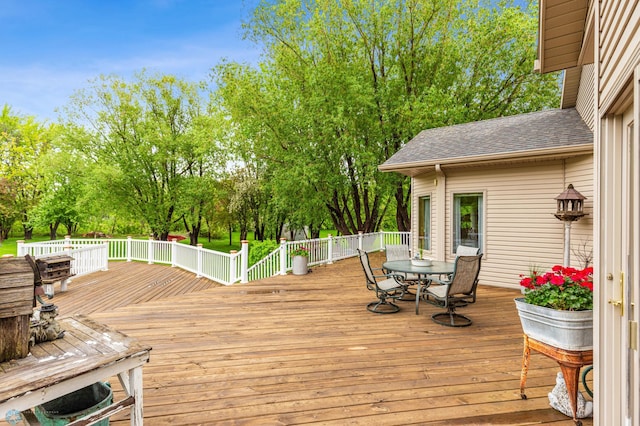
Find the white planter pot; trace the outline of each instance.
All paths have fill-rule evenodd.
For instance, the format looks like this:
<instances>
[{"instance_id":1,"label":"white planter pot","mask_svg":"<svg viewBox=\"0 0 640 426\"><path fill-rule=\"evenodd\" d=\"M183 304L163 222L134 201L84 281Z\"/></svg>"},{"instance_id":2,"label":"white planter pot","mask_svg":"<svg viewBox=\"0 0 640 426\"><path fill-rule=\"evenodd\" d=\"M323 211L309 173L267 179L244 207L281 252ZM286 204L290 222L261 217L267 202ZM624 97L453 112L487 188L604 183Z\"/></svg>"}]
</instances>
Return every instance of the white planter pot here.
<instances>
[{"instance_id":1,"label":"white planter pot","mask_svg":"<svg viewBox=\"0 0 640 426\"><path fill-rule=\"evenodd\" d=\"M292 260L292 273L295 275L303 275L307 274L308 270L308 258L305 256L294 256Z\"/></svg>"},{"instance_id":2,"label":"white planter pot","mask_svg":"<svg viewBox=\"0 0 640 426\"><path fill-rule=\"evenodd\" d=\"M561 349L577 351L593 349L593 311L563 311L529 304L524 302L524 298L516 298L515 301L524 333L531 338Z\"/></svg>"}]
</instances>

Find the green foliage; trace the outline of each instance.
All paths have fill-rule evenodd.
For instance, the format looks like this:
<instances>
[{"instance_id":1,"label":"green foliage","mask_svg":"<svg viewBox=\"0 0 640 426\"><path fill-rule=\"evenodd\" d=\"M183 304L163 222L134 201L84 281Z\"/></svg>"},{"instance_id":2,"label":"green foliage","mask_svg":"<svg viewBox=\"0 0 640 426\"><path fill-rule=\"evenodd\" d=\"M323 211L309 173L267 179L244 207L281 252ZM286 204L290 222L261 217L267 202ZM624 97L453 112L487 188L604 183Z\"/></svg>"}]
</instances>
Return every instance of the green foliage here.
<instances>
[{"instance_id":1,"label":"green foliage","mask_svg":"<svg viewBox=\"0 0 640 426\"><path fill-rule=\"evenodd\" d=\"M381 173L377 168L423 129L543 109L557 104L559 96L558 74L534 74L532 65L536 56L537 2L525 11L511 1L443 0L314 0L264 0L259 3L245 27L247 36L264 45L264 61L255 68L230 62L220 64L213 70L217 91L204 96L210 88L202 83L191 83L169 75L148 75L143 71L128 82L116 76L102 76L75 94L65 111L64 133L56 126L37 123L34 118L17 116L5 105L0 116L0 240L7 237L13 224L21 223L26 234L45 226L54 236L58 225L65 225L69 234L80 227L111 233L151 233L162 239L179 228L189 234L193 245L204 228L223 233L239 227L244 239L252 231L258 240L279 238L284 227L309 230L311 239L325 226L333 226L337 235L388 229L409 230L410 179L395 173Z\"/></svg>"},{"instance_id":2,"label":"green foliage","mask_svg":"<svg viewBox=\"0 0 640 426\"><path fill-rule=\"evenodd\" d=\"M588 267L580 270L573 268L556 265L548 272L541 274L533 270L526 276L522 275L520 285L525 288L525 302L531 304L559 310L579 311L593 309L593 267Z\"/></svg>"},{"instance_id":3,"label":"green foliage","mask_svg":"<svg viewBox=\"0 0 640 426\"><path fill-rule=\"evenodd\" d=\"M249 256L248 260L250 266L261 260L281 245L273 240L265 240L263 241L254 241L249 244Z\"/></svg>"},{"instance_id":4,"label":"green foliage","mask_svg":"<svg viewBox=\"0 0 640 426\"><path fill-rule=\"evenodd\" d=\"M299 247L290 251L289 255L292 257L297 256L309 257L309 251L307 248L303 247Z\"/></svg>"},{"instance_id":5,"label":"green foliage","mask_svg":"<svg viewBox=\"0 0 640 426\"><path fill-rule=\"evenodd\" d=\"M7 236L11 226L19 219L23 226L25 233L25 238L29 238L34 226L31 211L39 202L45 185L43 175L43 169L46 164L43 160L52 147L52 143L57 133L56 126L52 125L46 126L37 122L34 117L13 114L9 106L5 105L0 114L0 196L6 204L0 209L0 235Z\"/></svg>"},{"instance_id":6,"label":"green foliage","mask_svg":"<svg viewBox=\"0 0 640 426\"><path fill-rule=\"evenodd\" d=\"M537 20L536 10L523 10L509 1L487 2L448 0L354 0L305 2L301 0L263 1L259 4L246 28L248 37L265 45L264 60L257 69L232 63L221 64L215 71L218 94L234 124L232 149L245 164L251 164L269 184L271 200L282 211L297 211L297 217L286 216L288 221L303 225L321 224L328 216L340 234L379 230L390 207L395 209L398 230L409 230L409 178L379 172L376 168L423 129L537 110L556 105L559 97L558 76L533 73Z\"/></svg>"},{"instance_id":7,"label":"green foliage","mask_svg":"<svg viewBox=\"0 0 640 426\"><path fill-rule=\"evenodd\" d=\"M216 117L206 104L200 93L202 85L186 82L169 75L149 76L142 72L130 83L114 76L103 76L93 82L90 89L78 92L67 109L66 136L91 164L95 171L92 177L93 190L99 193L103 201L95 205L117 207L119 214L144 220L156 238L165 239L176 221L181 221L189 233L195 237L199 234L202 216L211 194L211 180L220 165L215 138ZM85 130L79 127L86 123Z\"/></svg>"}]
</instances>

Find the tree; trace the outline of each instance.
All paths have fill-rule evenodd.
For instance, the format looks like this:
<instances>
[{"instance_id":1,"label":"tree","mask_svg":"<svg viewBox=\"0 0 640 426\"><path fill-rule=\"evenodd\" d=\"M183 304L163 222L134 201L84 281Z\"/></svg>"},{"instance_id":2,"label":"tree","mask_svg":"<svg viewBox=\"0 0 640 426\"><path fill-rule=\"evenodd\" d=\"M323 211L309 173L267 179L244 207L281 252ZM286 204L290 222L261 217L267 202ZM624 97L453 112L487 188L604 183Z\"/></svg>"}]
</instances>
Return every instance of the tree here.
<instances>
[{"instance_id":1,"label":"tree","mask_svg":"<svg viewBox=\"0 0 640 426\"><path fill-rule=\"evenodd\" d=\"M43 190L42 159L51 148L52 142L58 132L55 125L44 125L36 121L34 117L13 114L9 106L5 104L0 115L0 178L4 179L4 191L11 191L4 198L12 201L13 205L4 207L2 215L3 227L8 234L8 228L17 220L21 221L23 228L25 240L31 239L33 230L32 210L39 202Z\"/></svg>"},{"instance_id":2,"label":"tree","mask_svg":"<svg viewBox=\"0 0 640 426\"><path fill-rule=\"evenodd\" d=\"M555 75L534 74L536 15L534 9L524 10L507 1L481 3L474 0L318 0L311 2L299 0L261 1L246 27L248 37L265 45L264 60L257 69L225 62L214 73L220 93L233 120L242 130L235 147L237 152L249 153L271 171L277 193L287 193L287 182L296 181L296 190L288 194L310 213L321 201L339 233L371 232L379 228L390 205L395 206L398 230L409 230L409 178L378 172L377 167L423 129L542 109L557 104L559 89Z\"/></svg>"},{"instance_id":3,"label":"tree","mask_svg":"<svg viewBox=\"0 0 640 426\"><path fill-rule=\"evenodd\" d=\"M233 190L229 204L229 210L240 227L240 239L246 241L250 225L254 225L254 238L261 241L264 240L263 232L264 228L260 213L267 200L263 187L264 182L254 169L246 167L238 170L232 174L233 186Z\"/></svg>"},{"instance_id":4,"label":"tree","mask_svg":"<svg viewBox=\"0 0 640 426\"><path fill-rule=\"evenodd\" d=\"M13 183L4 177L0 177L0 242L8 238L11 229L18 216L14 209L15 203L16 191L13 187Z\"/></svg>"},{"instance_id":5,"label":"tree","mask_svg":"<svg viewBox=\"0 0 640 426\"><path fill-rule=\"evenodd\" d=\"M45 226L49 228L50 240L57 239L57 230L60 224L66 227L66 235L74 235L78 225L85 216L86 211L80 203L84 186L86 166L81 159L68 150L64 143L59 138L55 141L56 149L51 150L43 157L42 178L43 186L41 200L32 210L33 223L37 226Z\"/></svg>"},{"instance_id":6,"label":"tree","mask_svg":"<svg viewBox=\"0 0 640 426\"><path fill-rule=\"evenodd\" d=\"M165 75L151 77L142 72L131 83L114 76L103 76L93 82L90 88L76 93L70 105L66 108L68 132L67 137L74 140L77 146L98 170L94 175L96 190L114 205L118 204L134 218L142 218L147 224L155 238L165 240L176 222L183 223L195 244L200 229L203 200L207 198L208 179L216 166L214 153L216 145L212 137L211 124L201 92L205 87L201 84L188 83L173 76ZM84 125L88 132L78 132L77 127Z\"/></svg>"}]
</instances>

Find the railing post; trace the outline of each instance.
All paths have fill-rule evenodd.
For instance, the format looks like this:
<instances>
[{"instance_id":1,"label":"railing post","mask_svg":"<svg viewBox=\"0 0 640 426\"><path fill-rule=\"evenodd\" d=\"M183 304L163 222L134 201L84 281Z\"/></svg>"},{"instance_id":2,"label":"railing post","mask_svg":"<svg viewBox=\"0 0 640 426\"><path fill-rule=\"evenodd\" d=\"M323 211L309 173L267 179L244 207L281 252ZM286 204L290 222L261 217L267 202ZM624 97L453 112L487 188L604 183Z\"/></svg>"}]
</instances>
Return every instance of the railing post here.
<instances>
[{"instance_id":1,"label":"railing post","mask_svg":"<svg viewBox=\"0 0 640 426\"><path fill-rule=\"evenodd\" d=\"M331 234L328 234L328 238L327 236L328 242L328 264L333 264L333 239Z\"/></svg>"},{"instance_id":2,"label":"railing post","mask_svg":"<svg viewBox=\"0 0 640 426\"><path fill-rule=\"evenodd\" d=\"M171 241L171 267L176 267L177 251L177 239L173 238Z\"/></svg>"},{"instance_id":3,"label":"railing post","mask_svg":"<svg viewBox=\"0 0 640 426\"><path fill-rule=\"evenodd\" d=\"M109 250L109 245L110 244L106 243L104 244L104 248L102 251L103 254L102 259L102 268L103 272L108 270Z\"/></svg>"},{"instance_id":4,"label":"railing post","mask_svg":"<svg viewBox=\"0 0 640 426\"><path fill-rule=\"evenodd\" d=\"M363 249L363 231L358 231L358 249L362 251Z\"/></svg>"},{"instance_id":5,"label":"railing post","mask_svg":"<svg viewBox=\"0 0 640 426\"><path fill-rule=\"evenodd\" d=\"M381 230L378 232L380 237L380 246L379 250L380 252L384 251L384 248L386 248L386 235L384 231L382 230Z\"/></svg>"},{"instance_id":6,"label":"railing post","mask_svg":"<svg viewBox=\"0 0 640 426\"><path fill-rule=\"evenodd\" d=\"M197 247L197 271L196 278L200 278L202 275L202 250L203 244L198 242Z\"/></svg>"},{"instance_id":7,"label":"railing post","mask_svg":"<svg viewBox=\"0 0 640 426\"><path fill-rule=\"evenodd\" d=\"M70 242L71 236L69 235L65 235L64 240L65 238L65 242L63 247L63 251L67 256L71 257L71 252L72 248L71 241ZM67 287L68 283L72 280L69 278L67 278L60 281L60 291L63 292L67 291ZM71 268L70 272L75 274L76 270L75 272L73 268ZM84 256L84 253L82 253L81 256Z\"/></svg>"},{"instance_id":8,"label":"railing post","mask_svg":"<svg viewBox=\"0 0 640 426\"><path fill-rule=\"evenodd\" d=\"M230 250L230 269L229 284L233 284L237 280L236 273L237 258L236 254L238 253L237 250Z\"/></svg>"},{"instance_id":9,"label":"railing post","mask_svg":"<svg viewBox=\"0 0 640 426\"><path fill-rule=\"evenodd\" d=\"M241 283L247 283L248 281L248 240L242 240L241 243Z\"/></svg>"},{"instance_id":10,"label":"railing post","mask_svg":"<svg viewBox=\"0 0 640 426\"><path fill-rule=\"evenodd\" d=\"M286 275L287 269L287 254L286 249L287 245L286 244L287 240L285 238L281 238L280 241L280 275Z\"/></svg>"},{"instance_id":11,"label":"railing post","mask_svg":"<svg viewBox=\"0 0 640 426\"><path fill-rule=\"evenodd\" d=\"M153 252L154 254L153 245L153 237L149 237L148 246L148 264L153 264Z\"/></svg>"},{"instance_id":12,"label":"railing post","mask_svg":"<svg viewBox=\"0 0 640 426\"><path fill-rule=\"evenodd\" d=\"M17 243L17 256L19 257L24 256L27 254L27 250L25 250L24 243L25 243L24 240L18 240Z\"/></svg>"},{"instance_id":13,"label":"railing post","mask_svg":"<svg viewBox=\"0 0 640 426\"><path fill-rule=\"evenodd\" d=\"M132 248L132 236L127 236L126 251L126 256L127 262L131 262L132 260L131 256Z\"/></svg>"}]
</instances>

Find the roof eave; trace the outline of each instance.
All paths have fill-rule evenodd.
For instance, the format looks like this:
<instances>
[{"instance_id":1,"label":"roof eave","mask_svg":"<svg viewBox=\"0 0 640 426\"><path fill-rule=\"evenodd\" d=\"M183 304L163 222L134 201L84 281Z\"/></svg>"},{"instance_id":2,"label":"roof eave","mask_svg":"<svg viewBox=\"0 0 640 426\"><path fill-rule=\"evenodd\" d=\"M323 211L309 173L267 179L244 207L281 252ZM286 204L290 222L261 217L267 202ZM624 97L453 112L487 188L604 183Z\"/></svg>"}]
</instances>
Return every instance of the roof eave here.
<instances>
[{"instance_id":1,"label":"roof eave","mask_svg":"<svg viewBox=\"0 0 640 426\"><path fill-rule=\"evenodd\" d=\"M489 154L470 157L461 157L419 161L379 165L378 169L383 172L397 172L407 176L416 176L436 168L436 165L462 167L490 165L499 163L525 161L529 162L555 158L559 159L577 155L593 153L593 143L578 145L574 145L533 150L517 151L500 154Z\"/></svg>"},{"instance_id":2,"label":"roof eave","mask_svg":"<svg viewBox=\"0 0 640 426\"><path fill-rule=\"evenodd\" d=\"M535 63L535 70L544 73L548 73L578 66L589 62L589 54L588 49L590 37L590 28L586 26L590 0L540 0L539 5L538 58Z\"/></svg>"}]
</instances>

